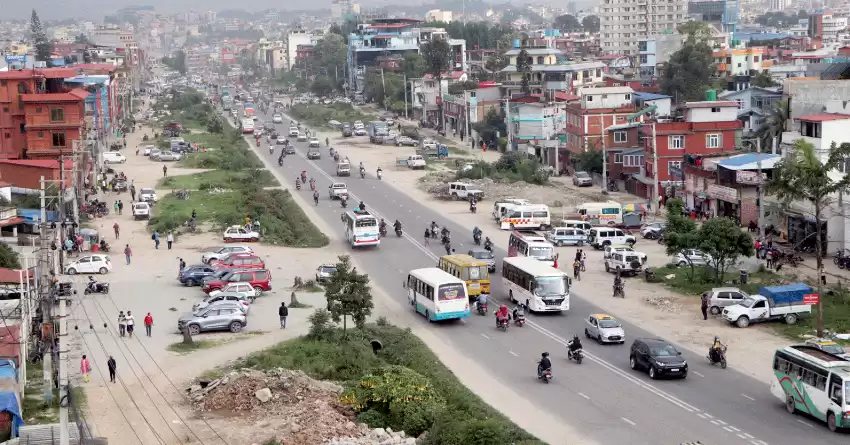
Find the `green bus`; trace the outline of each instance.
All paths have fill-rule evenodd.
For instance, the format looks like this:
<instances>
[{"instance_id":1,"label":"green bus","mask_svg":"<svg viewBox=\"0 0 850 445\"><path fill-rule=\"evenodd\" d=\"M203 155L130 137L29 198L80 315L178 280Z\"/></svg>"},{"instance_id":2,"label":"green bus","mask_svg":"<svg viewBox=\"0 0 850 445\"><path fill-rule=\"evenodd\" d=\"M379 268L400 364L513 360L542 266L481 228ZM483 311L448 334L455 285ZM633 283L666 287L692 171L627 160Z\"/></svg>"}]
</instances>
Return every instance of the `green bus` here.
<instances>
[{"instance_id":1,"label":"green bus","mask_svg":"<svg viewBox=\"0 0 850 445\"><path fill-rule=\"evenodd\" d=\"M799 411L826 422L831 431L850 427L850 361L840 356L822 350L814 346L804 345L795 345L776 350L773 365L775 377L771 384L771 393L785 403L788 412L793 414Z\"/></svg>"}]
</instances>

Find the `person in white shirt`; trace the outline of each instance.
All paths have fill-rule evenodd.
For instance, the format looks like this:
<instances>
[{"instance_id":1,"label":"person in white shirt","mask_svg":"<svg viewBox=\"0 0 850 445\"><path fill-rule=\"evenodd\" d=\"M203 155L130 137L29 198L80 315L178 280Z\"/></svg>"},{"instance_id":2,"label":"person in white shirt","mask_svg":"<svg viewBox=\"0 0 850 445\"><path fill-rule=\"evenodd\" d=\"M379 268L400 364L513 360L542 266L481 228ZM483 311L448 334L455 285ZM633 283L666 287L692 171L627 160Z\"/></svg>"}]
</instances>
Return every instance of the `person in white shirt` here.
<instances>
[{"instance_id":1,"label":"person in white shirt","mask_svg":"<svg viewBox=\"0 0 850 445\"><path fill-rule=\"evenodd\" d=\"M169 232L166 238L166 239L168 250L171 250L174 239L173 232Z\"/></svg>"},{"instance_id":2,"label":"person in white shirt","mask_svg":"<svg viewBox=\"0 0 850 445\"><path fill-rule=\"evenodd\" d=\"M132 338L134 329L134 316L132 316L131 311L127 311L125 318L126 328L129 337Z\"/></svg>"}]
</instances>

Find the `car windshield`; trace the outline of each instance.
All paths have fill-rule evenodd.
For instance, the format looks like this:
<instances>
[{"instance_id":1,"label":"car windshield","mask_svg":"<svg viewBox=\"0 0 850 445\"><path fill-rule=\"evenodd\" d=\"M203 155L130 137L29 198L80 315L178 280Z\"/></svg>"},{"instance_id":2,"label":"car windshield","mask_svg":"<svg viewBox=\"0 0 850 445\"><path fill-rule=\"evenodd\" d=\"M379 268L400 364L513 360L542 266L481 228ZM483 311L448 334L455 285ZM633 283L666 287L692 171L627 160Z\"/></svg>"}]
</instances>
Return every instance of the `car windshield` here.
<instances>
[{"instance_id":1,"label":"car windshield","mask_svg":"<svg viewBox=\"0 0 850 445\"><path fill-rule=\"evenodd\" d=\"M657 346L653 346L649 349L651 349L651 355L654 357L673 357L678 355L678 351L671 345L659 345Z\"/></svg>"},{"instance_id":2,"label":"car windshield","mask_svg":"<svg viewBox=\"0 0 850 445\"><path fill-rule=\"evenodd\" d=\"M833 344L823 344L820 346L822 350L830 353L838 355L842 355L846 353L845 352L844 349L840 346L836 344L832 343Z\"/></svg>"},{"instance_id":3,"label":"car windshield","mask_svg":"<svg viewBox=\"0 0 850 445\"><path fill-rule=\"evenodd\" d=\"M336 270L336 268L334 267L321 266L320 271L321 273L330 274L334 273Z\"/></svg>"},{"instance_id":4,"label":"car windshield","mask_svg":"<svg viewBox=\"0 0 850 445\"><path fill-rule=\"evenodd\" d=\"M589 175L585 172L579 172L575 173L576 178L583 179L588 179L589 177Z\"/></svg>"},{"instance_id":5,"label":"car windshield","mask_svg":"<svg viewBox=\"0 0 850 445\"><path fill-rule=\"evenodd\" d=\"M440 286L438 290L438 301L445 301L461 299L466 298L464 290L464 284L460 283L455 283L453 284L445 284Z\"/></svg>"},{"instance_id":6,"label":"car windshield","mask_svg":"<svg viewBox=\"0 0 850 445\"><path fill-rule=\"evenodd\" d=\"M621 326L620 323L615 320L600 320L599 323L599 327L602 328L617 328Z\"/></svg>"},{"instance_id":7,"label":"car windshield","mask_svg":"<svg viewBox=\"0 0 850 445\"><path fill-rule=\"evenodd\" d=\"M556 295L562 296L566 294L568 289L567 278L563 276L555 276L551 277L536 277L535 281L536 283L535 294L539 296Z\"/></svg>"},{"instance_id":8,"label":"car windshield","mask_svg":"<svg viewBox=\"0 0 850 445\"><path fill-rule=\"evenodd\" d=\"M142 188L140 191L140 193L145 194L152 194L154 193L154 189L150 188Z\"/></svg>"},{"instance_id":9,"label":"car windshield","mask_svg":"<svg viewBox=\"0 0 850 445\"><path fill-rule=\"evenodd\" d=\"M738 303L742 306L747 307L745 308L750 308L755 304L756 300L752 298L745 298L742 302Z\"/></svg>"},{"instance_id":10,"label":"car windshield","mask_svg":"<svg viewBox=\"0 0 850 445\"><path fill-rule=\"evenodd\" d=\"M844 384L845 388L845 393L844 397L845 405L850 405L850 380L845 380Z\"/></svg>"},{"instance_id":11,"label":"car windshield","mask_svg":"<svg viewBox=\"0 0 850 445\"><path fill-rule=\"evenodd\" d=\"M550 260L554 258L554 251L552 247L530 247L528 255L535 258L542 260Z\"/></svg>"},{"instance_id":12,"label":"car windshield","mask_svg":"<svg viewBox=\"0 0 850 445\"><path fill-rule=\"evenodd\" d=\"M486 250L482 250L480 251L473 251L471 252L471 256L476 259L493 259L494 255L490 252Z\"/></svg>"}]
</instances>

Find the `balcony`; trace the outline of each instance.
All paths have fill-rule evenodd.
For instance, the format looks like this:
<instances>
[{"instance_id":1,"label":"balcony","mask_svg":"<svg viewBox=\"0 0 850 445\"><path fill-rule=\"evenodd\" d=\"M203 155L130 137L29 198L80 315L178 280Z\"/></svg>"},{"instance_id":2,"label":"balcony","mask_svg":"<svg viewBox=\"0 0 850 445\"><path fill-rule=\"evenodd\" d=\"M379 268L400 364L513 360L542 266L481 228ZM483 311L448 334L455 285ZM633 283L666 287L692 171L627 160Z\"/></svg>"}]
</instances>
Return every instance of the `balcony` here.
<instances>
[{"instance_id":1,"label":"balcony","mask_svg":"<svg viewBox=\"0 0 850 445\"><path fill-rule=\"evenodd\" d=\"M502 81L498 83L500 83L504 86L522 86L523 82L521 81L516 81L508 80L506 81ZM532 87L538 87L542 86L542 81L538 80L535 80L531 79L533 80L529 80L528 85Z\"/></svg>"}]
</instances>

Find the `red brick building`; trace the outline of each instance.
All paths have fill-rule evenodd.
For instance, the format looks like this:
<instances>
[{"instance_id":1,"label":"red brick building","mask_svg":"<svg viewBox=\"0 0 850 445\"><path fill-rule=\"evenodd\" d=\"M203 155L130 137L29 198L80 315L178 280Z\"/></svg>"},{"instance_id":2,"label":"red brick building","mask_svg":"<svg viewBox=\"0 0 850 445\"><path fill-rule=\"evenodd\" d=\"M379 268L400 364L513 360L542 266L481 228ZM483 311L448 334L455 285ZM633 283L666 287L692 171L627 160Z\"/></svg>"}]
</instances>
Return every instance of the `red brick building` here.
<instances>
[{"instance_id":1,"label":"red brick building","mask_svg":"<svg viewBox=\"0 0 850 445\"><path fill-rule=\"evenodd\" d=\"M86 90L76 89L65 93L43 94L29 94L21 95L21 100L24 104L27 147L26 158L33 159L55 159L60 156L72 154L74 141L79 141L85 130L85 100L89 94Z\"/></svg>"},{"instance_id":2,"label":"red brick building","mask_svg":"<svg viewBox=\"0 0 850 445\"><path fill-rule=\"evenodd\" d=\"M17 188L36 190L40 189L40 177L44 176L44 180L59 181L62 176L59 160L54 159L52 160L0 160L0 176L3 180L12 184ZM64 168L65 188L72 187L72 181L73 161L66 158Z\"/></svg>"}]
</instances>

